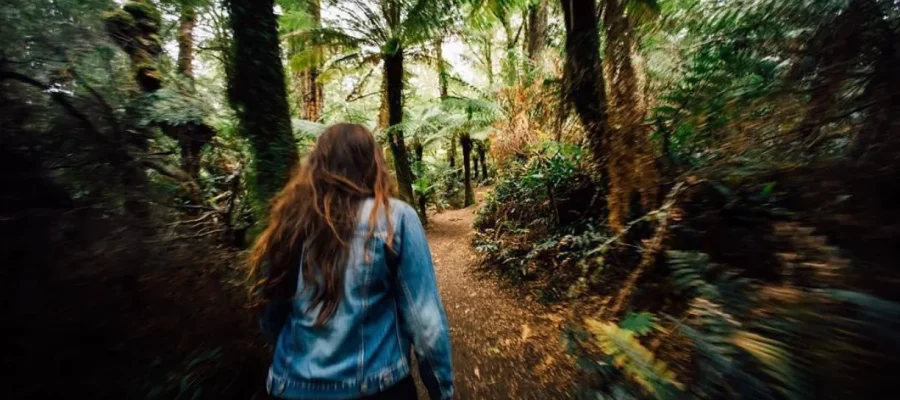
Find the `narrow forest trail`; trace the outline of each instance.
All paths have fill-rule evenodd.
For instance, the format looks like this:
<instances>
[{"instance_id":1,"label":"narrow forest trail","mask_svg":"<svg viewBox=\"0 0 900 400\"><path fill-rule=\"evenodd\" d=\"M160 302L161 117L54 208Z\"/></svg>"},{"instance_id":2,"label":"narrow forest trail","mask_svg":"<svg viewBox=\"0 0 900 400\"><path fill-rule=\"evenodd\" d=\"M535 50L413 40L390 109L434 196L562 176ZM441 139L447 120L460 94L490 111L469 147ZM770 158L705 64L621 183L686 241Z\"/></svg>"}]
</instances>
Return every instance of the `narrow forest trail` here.
<instances>
[{"instance_id":1,"label":"narrow forest trail","mask_svg":"<svg viewBox=\"0 0 900 400\"><path fill-rule=\"evenodd\" d=\"M427 234L435 265L439 287L449 320L454 363L457 399L572 399L574 375L573 361L567 353L561 330L562 320L547 307L527 299L518 298L502 288L492 277L481 277L473 271L477 259L470 244L476 205L464 209L447 211L430 217ZM487 190L477 192L477 203L481 202Z\"/></svg>"}]
</instances>

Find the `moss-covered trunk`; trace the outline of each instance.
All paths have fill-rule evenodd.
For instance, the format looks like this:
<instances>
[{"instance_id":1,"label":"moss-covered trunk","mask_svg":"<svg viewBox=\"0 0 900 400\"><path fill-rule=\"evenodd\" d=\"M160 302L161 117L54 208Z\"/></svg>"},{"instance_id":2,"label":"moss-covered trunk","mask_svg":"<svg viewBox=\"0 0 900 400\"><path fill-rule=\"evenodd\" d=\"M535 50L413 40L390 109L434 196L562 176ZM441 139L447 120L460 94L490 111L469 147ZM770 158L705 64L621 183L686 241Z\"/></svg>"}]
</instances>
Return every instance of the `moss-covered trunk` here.
<instances>
[{"instance_id":1,"label":"moss-covered trunk","mask_svg":"<svg viewBox=\"0 0 900 400\"><path fill-rule=\"evenodd\" d=\"M160 13L153 4L146 1L128 1L120 9L103 14L106 29L110 36L129 56L134 77L143 92L154 92L162 86L162 77L157 65L158 57L162 51L162 44L159 34L160 25L162 21Z\"/></svg>"},{"instance_id":2,"label":"moss-covered trunk","mask_svg":"<svg viewBox=\"0 0 900 400\"><path fill-rule=\"evenodd\" d=\"M393 126L402 123L403 59L403 49L398 47L393 54L387 54L383 55L388 125ZM399 130L392 130L389 135L389 141L394 160L395 169L398 183L400 197L405 201L412 204L414 200L412 185L414 178L407 153L403 132Z\"/></svg>"},{"instance_id":3,"label":"moss-covered trunk","mask_svg":"<svg viewBox=\"0 0 900 400\"><path fill-rule=\"evenodd\" d=\"M177 39L179 49L177 63L178 72L184 76L192 79L194 76L192 63L194 56L194 32L196 13L194 7L186 2L182 7L179 23Z\"/></svg>"},{"instance_id":4,"label":"moss-covered trunk","mask_svg":"<svg viewBox=\"0 0 900 400\"><path fill-rule=\"evenodd\" d=\"M465 192L464 203L464 207L474 204L474 194L472 186L470 164L471 166L471 153L473 144L471 138L465 133L460 135L460 143L462 148L463 156L464 182L464 188Z\"/></svg>"},{"instance_id":5,"label":"moss-covered trunk","mask_svg":"<svg viewBox=\"0 0 900 400\"><path fill-rule=\"evenodd\" d=\"M599 30L596 4L594 0L575 1L571 0L560 0L565 20L566 38L565 42L566 58L564 73L566 100L572 103L585 129L590 148L596 167L596 174L600 175L602 185L606 183L606 156L604 145L608 129L608 122L603 77L601 69Z\"/></svg>"},{"instance_id":6,"label":"moss-covered trunk","mask_svg":"<svg viewBox=\"0 0 900 400\"><path fill-rule=\"evenodd\" d=\"M228 0L231 17L233 44L229 80L229 99L238 116L238 133L249 140L253 154L253 182L255 206L258 218L262 218L266 212L269 199L277 193L288 179L291 170L298 160L298 151L291 129L284 71L280 57L278 32L273 0Z\"/></svg>"},{"instance_id":7,"label":"moss-covered trunk","mask_svg":"<svg viewBox=\"0 0 900 400\"><path fill-rule=\"evenodd\" d=\"M628 222L657 207L661 199L659 195L660 173L650 136L652 132L644 122L647 114L647 101L643 74L638 51L637 33L627 15L623 0L606 0L603 13L606 36L604 51L603 70L607 91L607 103L610 129L605 142L609 188L607 199L610 225L615 229L622 229Z\"/></svg>"},{"instance_id":8,"label":"moss-covered trunk","mask_svg":"<svg viewBox=\"0 0 900 400\"><path fill-rule=\"evenodd\" d=\"M162 45L158 34L161 21L161 15L154 5L143 1L128 1L121 8L103 14L105 29L110 37L129 57L131 70L139 89L134 94L156 92L161 86L161 76L157 66L158 57L162 50ZM124 204L125 209L132 215L142 218L149 216L149 208L142 195L148 183L147 176L140 162L131 154L124 150L116 157L119 165L123 165L121 180L122 184L133 189L128 191ZM146 128L139 128L143 133L120 138L125 142L142 150L146 150L149 144L146 138L150 136Z\"/></svg>"},{"instance_id":9,"label":"moss-covered trunk","mask_svg":"<svg viewBox=\"0 0 900 400\"><path fill-rule=\"evenodd\" d=\"M548 5L546 1L542 0L530 4L528 11L528 22L527 55L533 71L540 71L543 61L543 55L546 45L548 34Z\"/></svg>"}]
</instances>

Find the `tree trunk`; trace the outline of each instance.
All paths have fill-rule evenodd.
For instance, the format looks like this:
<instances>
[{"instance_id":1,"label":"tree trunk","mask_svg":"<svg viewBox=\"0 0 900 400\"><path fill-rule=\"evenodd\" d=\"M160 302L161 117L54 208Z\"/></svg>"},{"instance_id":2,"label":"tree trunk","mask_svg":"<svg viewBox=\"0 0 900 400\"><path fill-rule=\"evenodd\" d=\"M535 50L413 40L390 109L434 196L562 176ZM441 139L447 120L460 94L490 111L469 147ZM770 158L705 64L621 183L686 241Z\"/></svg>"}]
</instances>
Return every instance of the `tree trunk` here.
<instances>
[{"instance_id":1,"label":"tree trunk","mask_svg":"<svg viewBox=\"0 0 900 400\"><path fill-rule=\"evenodd\" d=\"M416 200L418 204L418 212L423 225L427 225L427 203L429 198L423 193L416 193ZM422 142L415 138L412 145L414 152L416 163L417 163L416 168L425 168L422 164L424 156L424 146Z\"/></svg>"},{"instance_id":2,"label":"tree trunk","mask_svg":"<svg viewBox=\"0 0 900 400\"><path fill-rule=\"evenodd\" d=\"M606 0L604 10L605 42L603 66L604 78L607 88L610 130L606 140L605 152L608 158L607 167L609 182L609 192L607 198L610 226L617 230L624 228L625 224L658 206L660 201L659 195L660 173L650 139L651 129L645 122L647 111L644 80L640 65L635 31L626 14L623 0Z\"/></svg>"},{"instance_id":3,"label":"tree trunk","mask_svg":"<svg viewBox=\"0 0 900 400\"><path fill-rule=\"evenodd\" d=\"M566 100L572 103L584 127L596 168L595 174L600 177L601 191L608 192L606 164L607 159L604 149L606 136L609 130L603 77L601 68L599 33L596 4L594 0L560 0L563 11L566 33L565 47L566 53L566 62L564 68L564 76ZM606 208L605 204L600 204L600 208Z\"/></svg>"},{"instance_id":4,"label":"tree trunk","mask_svg":"<svg viewBox=\"0 0 900 400\"><path fill-rule=\"evenodd\" d=\"M322 56L321 51L317 51L312 64L310 67L297 71L294 78L297 89L298 99L301 104L299 106L301 118L311 121L318 121L321 117L324 106L323 95L323 85L318 80L320 73L319 66L322 61ZM316 28L320 27L321 23L321 7L320 0L306 0L306 11L310 17L312 26Z\"/></svg>"},{"instance_id":5,"label":"tree trunk","mask_svg":"<svg viewBox=\"0 0 900 400\"><path fill-rule=\"evenodd\" d=\"M463 156L464 178L465 197L464 198L464 208L474 204L474 196L471 179L470 162L472 146L472 141L467 133L460 136L460 143L462 147Z\"/></svg>"},{"instance_id":6,"label":"tree trunk","mask_svg":"<svg viewBox=\"0 0 900 400\"><path fill-rule=\"evenodd\" d=\"M177 64L177 69L180 74L192 80L194 76L192 64L194 56L194 31L196 12L193 6L187 3L182 5L181 15L180 16L177 40L179 50Z\"/></svg>"},{"instance_id":7,"label":"tree trunk","mask_svg":"<svg viewBox=\"0 0 900 400\"><path fill-rule=\"evenodd\" d=\"M200 161L202 149L212 138L214 131L208 126L197 123L168 127L163 130L178 141L181 153L181 167L195 182L199 182ZM179 51L177 61L177 72L188 79L193 87L194 74L192 65L194 57L194 31L196 15L196 11L193 6L185 2L182 7L179 23L177 39ZM192 197L195 204L200 205L199 193L194 193Z\"/></svg>"},{"instance_id":8,"label":"tree trunk","mask_svg":"<svg viewBox=\"0 0 900 400\"><path fill-rule=\"evenodd\" d=\"M421 221L423 225L427 225L428 221L427 216L427 198L424 196L419 196L417 200L418 202L418 212L420 216Z\"/></svg>"},{"instance_id":9,"label":"tree trunk","mask_svg":"<svg viewBox=\"0 0 900 400\"><path fill-rule=\"evenodd\" d=\"M143 92L151 93L157 91L162 86L162 77L157 65L159 55L162 51L162 44L158 35L161 22L161 15L154 5L146 1L134 1L126 3L122 8L109 13L105 13L103 17L106 30L110 37L129 55L131 67L136 81Z\"/></svg>"},{"instance_id":10,"label":"tree trunk","mask_svg":"<svg viewBox=\"0 0 900 400\"><path fill-rule=\"evenodd\" d=\"M424 152L424 147L421 142L417 141L415 141L413 145L416 159L417 162L423 162Z\"/></svg>"},{"instance_id":11,"label":"tree trunk","mask_svg":"<svg viewBox=\"0 0 900 400\"><path fill-rule=\"evenodd\" d=\"M482 171L482 180L486 180L488 175L488 170L486 160L486 150L484 145L480 144L477 148L478 157L480 158L480 163Z\"/></svg>"},{"instance_id":12,"label":"tree trunk","mask_svg":"<svg viewBox=\"0 0 900 400\"><path fill-rule=\"evenodd\" d=\"M403 48L398 48L394 54L387 54L383 55L385 73L386 97L388 120L388 125L393 126L402 123L402 99L403 77ZM411 168L402 131L394 130L389 133L389 140L393 156L398 183L400 198L412 205L414 199L412 184L414 177Z\"/></svg>"},{"instance_id":13,"label":"tree trunk","mask_svg":"<svg viewBox=\"0 0 900 400\"><path fill-rule=\"evenodd\" d=\"M228 0L233 41L233 54L229 77L229 99L236 112L238 120L238 133L249 140L253 156L255 212L261 220L266 215L269 201L285 184L299 158L296 143L292 134L284 71L280 56L277 20L274 10L274 0Z\"/></svg>"},{"instance_id":14,"label":"tree trunk","mask_svg":"<svg viewBox=\"0 0 900 400\"><path fill-rule=\"evenodd\" d=\"M566 58L564 72L567 100L573 104L579 117L587 132L587 138L596 164L604 171L606 158L603 149L604 140L608 127L605 92L599 52L599 30L595 0L578 1L574 0L561 0L565 20L566 38L565 42Z\"/></svg>"},{"instance_id":15,"label":"tree trunk","mask_svg":"<svg viewBox=\"0 0 900 400\"><path fill-rule=\"evenodd\" d=\"M379 113L377 123L377 129L382 130L386 129L389 125L388 101L386 85L387 80L386 77L382 81L382 86L381 99L379 109Z\"/></svg>"},{"instance_id":16,"label":"tree trunk","mask_svg":"<svg viewBox=\"0 0 900 400\"><path fill-rule=\"evenodd\" d=\"M476 186L479 178L479 167L478 163L479 159L476 153L476 157L472 157L473 179L476 182ZM476 150L477 148L477 143L475 146Z\"/></svg>"},{"instance_id":17,"label":"tree trunk","mask_svg":"<svg viewBox=\"0 0 900 400\"><path fill-rule=\"evenodd\" d=\"M540 71L543 60L543 55L546 45L548 30L548 6L545 0L538 0L537 2L529 6L528 19L528 29L527 54L533 70Z\"/></svg>"}]
</instances>

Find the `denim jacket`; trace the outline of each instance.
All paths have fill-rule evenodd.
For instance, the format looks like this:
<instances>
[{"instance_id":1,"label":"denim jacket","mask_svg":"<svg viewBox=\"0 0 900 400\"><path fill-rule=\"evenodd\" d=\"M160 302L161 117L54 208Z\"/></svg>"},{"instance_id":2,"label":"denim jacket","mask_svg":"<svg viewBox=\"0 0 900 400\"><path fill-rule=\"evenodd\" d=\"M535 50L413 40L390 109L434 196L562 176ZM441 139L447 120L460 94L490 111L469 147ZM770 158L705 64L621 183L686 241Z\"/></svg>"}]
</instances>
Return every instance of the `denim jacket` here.
<instances>
[{"instance_id":1,"label":"denim jacket","mask_svg":"<svg viewBox=\"0 0 900 400\"><path fill-rule=\"evenodd\" d=\"M314 326L319 308L307 312L312 291L303 291L304 282L301 273L297 294L291 301L269 304L261 320L264 334L275 342L275 354L267 379L267 389L273 396L289 399L343 399L359 397L383 391L410 374L410 347L414 348L421 377L432 399L447 399L453 397L453 381L448 323L438 291L430 252L421 222L413 208L398 200L391 200L391 215L394 233L393 251L386 247L387 225L383 214L377 221L374 235L365 250L364 242L369 229L369 217L374 201L370 199L362 203L346 267L343 296L336 312L323 327ZM369 252L368 260L364 255L364 250Z\"/></svg>"}]
</instances>

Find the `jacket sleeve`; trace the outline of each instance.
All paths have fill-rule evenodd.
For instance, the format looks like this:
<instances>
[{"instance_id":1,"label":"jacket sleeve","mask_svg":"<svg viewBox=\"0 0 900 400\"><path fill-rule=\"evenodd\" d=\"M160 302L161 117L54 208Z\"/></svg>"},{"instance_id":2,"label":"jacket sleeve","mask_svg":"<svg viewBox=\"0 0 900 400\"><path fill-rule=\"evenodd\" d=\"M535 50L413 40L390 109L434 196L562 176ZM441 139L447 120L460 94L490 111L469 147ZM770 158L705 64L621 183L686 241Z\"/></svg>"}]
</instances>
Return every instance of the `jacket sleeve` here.
<instances>
[{"instance_id":1,"label":"jacket sleeve","mask_svg":"<svg viewBox=\"0 0 900 400\"><path fill-rule=\"evenodd\" d=\"M396 262L396 284L398 288L398 307L404 330L412 340L422 380L428 390L431 399L448 399L453 397L453 377L448 323L438 290L430 251L421 222L413 209L404 204L398 219L395 239L398 255Z\"/></svg>"},{"instance_id":2,"label":"jacket sleeve","mask_svg":"<svg viewBox=\"0 0 900 400\"><path fill-rule=\"evenodd\" d=\"M291 306L290 301L278 300L273 300L266 305L259 317L259 322L262 333L265 339L270 345L276 345L278 338L290 312Z\"/></svg>"}]
</instances>

